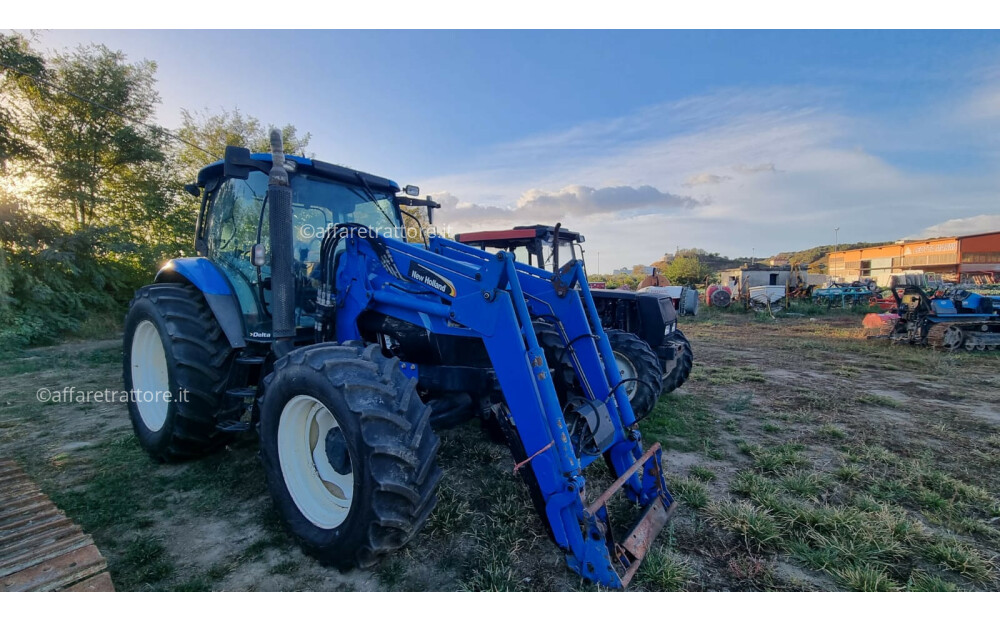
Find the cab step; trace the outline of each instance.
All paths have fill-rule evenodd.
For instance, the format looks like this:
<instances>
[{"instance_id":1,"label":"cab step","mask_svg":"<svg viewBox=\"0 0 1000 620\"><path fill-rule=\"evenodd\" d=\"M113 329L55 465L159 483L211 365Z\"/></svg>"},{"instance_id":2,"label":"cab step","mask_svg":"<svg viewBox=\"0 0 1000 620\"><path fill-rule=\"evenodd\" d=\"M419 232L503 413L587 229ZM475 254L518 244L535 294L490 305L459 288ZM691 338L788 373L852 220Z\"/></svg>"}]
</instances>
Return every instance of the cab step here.
<instances>
[{"instance_id":1,"label":"cab step","mask_svg":"<svg viewBox=\"0 0 1000 620\"><path fill-rule=\"evenodd\" d=\"M253 398L256 396L257 392L256 388L252 387L244 387L240 388L231 388L226 390L226 395L231 397L243 399L249 398Z\"/></svg>"},{"instance_id":2,"label":"cab step","mask_svg":"<svg viewBox=\"0 0 1000 620\"><path fill-rule=\"evenodd\" d=\"M238 420L225 420L219 422L216 427L218 431L226 433L242 433L250 430L250 423Z\"/></svg>"}]
</instances>

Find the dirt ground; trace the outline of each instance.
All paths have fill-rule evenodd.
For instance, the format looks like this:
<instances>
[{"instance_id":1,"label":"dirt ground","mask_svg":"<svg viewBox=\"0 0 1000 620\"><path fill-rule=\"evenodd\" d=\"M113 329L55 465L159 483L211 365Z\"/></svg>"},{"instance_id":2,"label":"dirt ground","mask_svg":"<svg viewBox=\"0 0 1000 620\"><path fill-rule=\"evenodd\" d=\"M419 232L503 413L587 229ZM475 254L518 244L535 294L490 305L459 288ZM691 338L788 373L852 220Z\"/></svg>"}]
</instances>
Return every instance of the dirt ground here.
<instances>
[{"instance_id":1,"label":"dirt ground","mask_svg":"<svg viewBox=\"0 0 1000 620\"><path fill-rule=\"evenodd\" d=\"M863 339L859 315L767 318L705 311L681 326L692 342L696 360L690 382L662 400L641 427L646 441L662 441L669 485L682 504L643 565L633 590L998 590L1000 576L1000 355L991 352L946 354ZM110 339L38 349L0 361L0 458L14 457L68 514L91 533L107 558L117 588L127 590L594 590L565 568L559 551L548 539L505 447L491 443L475 422L443 432L440 459L445 475L432 519L409 546L370 570L339 573L304 556L285 532L268 498L253 436L244 438L217 455L189 463L162 466L149 460L135 443L124 404L38 403L38 388L120 389L120 344ZM593 485L608 483L607 471L587 471Z\"/></svg>"}]
</instances>

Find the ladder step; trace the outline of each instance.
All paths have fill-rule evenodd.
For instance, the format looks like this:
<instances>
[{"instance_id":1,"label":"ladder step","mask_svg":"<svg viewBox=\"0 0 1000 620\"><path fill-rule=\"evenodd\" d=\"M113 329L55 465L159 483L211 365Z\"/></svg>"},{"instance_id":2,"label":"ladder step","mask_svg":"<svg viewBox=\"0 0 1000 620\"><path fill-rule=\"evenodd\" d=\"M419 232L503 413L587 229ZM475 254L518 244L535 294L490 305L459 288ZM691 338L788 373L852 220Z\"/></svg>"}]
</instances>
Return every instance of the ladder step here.
<instances>
[{"instance_id":1,"label":"ladder step","mask_svg":"<svg viewBox=\"0 0 1000 620\"><path fill-rule=\"evenodd\" d=\"M251 387L245 387L243 388L231 388L226 391L227 396L238 398L252 398L256 396L256 389Z\"/></svg>"},{"instance_id":2,"label":"ladder step","mask_svg":"<svg viewBox=\"0 0 1000 620\"><path fill-rule=\"evenodd\" d=\"M240 356L235 359L235 363L243 365L263 365L266 359L264 356Z\"/></svg>"},{"instance_id":3,"label":"ladder step","mask_svg":"<svg viewBox=\"0 0 1000 620\"><path fill-rule=\"evenodd\" d=\"M220 432L233 433L238 433L245 432L250 430L250 423L237 420L225 420L219 422L216 427Z\"/></svg>"}]
</instances>

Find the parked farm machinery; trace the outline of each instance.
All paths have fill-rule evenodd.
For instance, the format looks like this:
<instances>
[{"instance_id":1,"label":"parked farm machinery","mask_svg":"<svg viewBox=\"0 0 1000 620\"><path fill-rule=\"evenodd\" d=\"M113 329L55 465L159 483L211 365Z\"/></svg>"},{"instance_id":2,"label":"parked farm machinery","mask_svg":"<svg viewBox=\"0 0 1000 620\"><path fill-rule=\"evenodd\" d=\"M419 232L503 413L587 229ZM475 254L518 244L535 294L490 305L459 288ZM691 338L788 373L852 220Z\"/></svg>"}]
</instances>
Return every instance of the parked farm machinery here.
<instances>
[{"instance_id":1,"label":"parked farm machinery","mask_svg":"<svg viewBox=\"0 0 1000 620\"><path fill-rule=\"evenodd\" d=\"M639 418L649 415L660 394L674 391L688 379L693 363L692 347L678 326L677 314L697 313L698 295L692 288L676 286L650 286L638 292L593 288L590 292L603 327L607 332L634 411ZM456 241L484 250L512 252L526 263L548 270L556 268L560 256L582 261L584 235L557 226L536 225L515 227L509 230L469 232L456 235Z\"/></svg>"},{"instance_id":2,"label":"parked farm machinery","mask_svg":"<svg viewBox=\"0 0 1000 620\"><path fill-rule=\"evenodd\" d=\"M660 445L644 448L626 388L637 380L623 377L579 259L547 270L516 262L511 252L488 252L432 235L425 245L404 242L400 204L436 209L434 201L411 198L419 190L380 177L310 159L284 156L279 132L273 132L271 155L230 147L223 160L205 167L188 191L203 198L196 232L197 257L175 259L159 272L154 283L138 291L127 315L124 336L124 380L127 389L170 394L172 398L129 403L130 417L140 445L156 459L166 461L197 457L219 448L240 432L257 429L268 487L277 510L304 550L324 563L338 567L369 566L415 537L434 509L440 472L431 403L471 400L503 430L543 522L571 568L585 578L609 587L625 587L676 505L664 481ZM611 521L606 502L619 491L644 508L638 523L622 537ZM618 478L603 494L591 489L584 471L595 461L607 462Z\"/></svg>"},{"instance_id":3,"label":"parked farm machinery","mask_svg":"<svg viewBox=\"0 0 1000 620\"><path fill-rule=\"evenodd\" d=\"M866 285L859 282L850 284L833 284L829 287L813 289L812 298L814 304L829 308L838 307L842 308L868 305L873 298L877 287Z\"/></svg>"},{"instance_id":4,"label":"parked farm machinery","mask_svg":"<svg viewBox=\"0 0 1000 620\"><path fill-rule=\"evenodd\" d=\"M881 320L884 326L881 334L894 342L929 346L943 351L976 351L993 350L1000 346L1000 298L993 298L957 288L947 292L941 289L929 295L922 287L910 284L891 289L897 310L896 314L868 315L864 324L877 326Z\"/></svg>"}]
</instances>

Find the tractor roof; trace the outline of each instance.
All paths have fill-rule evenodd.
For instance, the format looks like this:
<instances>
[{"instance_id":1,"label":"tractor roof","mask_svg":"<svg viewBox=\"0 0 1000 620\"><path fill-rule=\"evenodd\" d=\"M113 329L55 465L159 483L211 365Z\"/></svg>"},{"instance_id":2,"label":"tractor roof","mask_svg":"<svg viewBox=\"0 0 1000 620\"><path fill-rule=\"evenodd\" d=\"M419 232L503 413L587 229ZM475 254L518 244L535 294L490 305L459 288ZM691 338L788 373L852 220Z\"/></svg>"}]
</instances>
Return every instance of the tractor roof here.
<instances>
[{"instance_id":1,"label":"tractor roof","mask_svg":"<svg viewBox=\"0 0 1000 620\"><path fill-rule=\"evenodd\" d=\"M371 187L394 193L400 192L400 187L395 181L345 167L313 159L292 155L286 155L286 165L288 161L294 162L297 170L349 184L358 184L357 174L360 174ZM198 175L197 184L203 188L209 179L223 175L224 160L219 160L201 169ZM256 153L251 155L251 159L263 162L272 162L272 156L268 153Z\"/></svg>"},{"instance_id":2,"label":"tractor roof","mask_svg":"<svg viewBox=\"0 0 1000 620\"><path fill-rule=\"evenodd\" d=\"M481 231L457 234L455 238L459 243L497 242L510 241L516 242L536 239L551 240L555 230L553 226L541 225L532 225L528 226L516 226L512 229L504 230ZM561 228L559 232L559 240L574 242L583 242L586 238L578 233Z\"/></svg>"}]
</instances>

